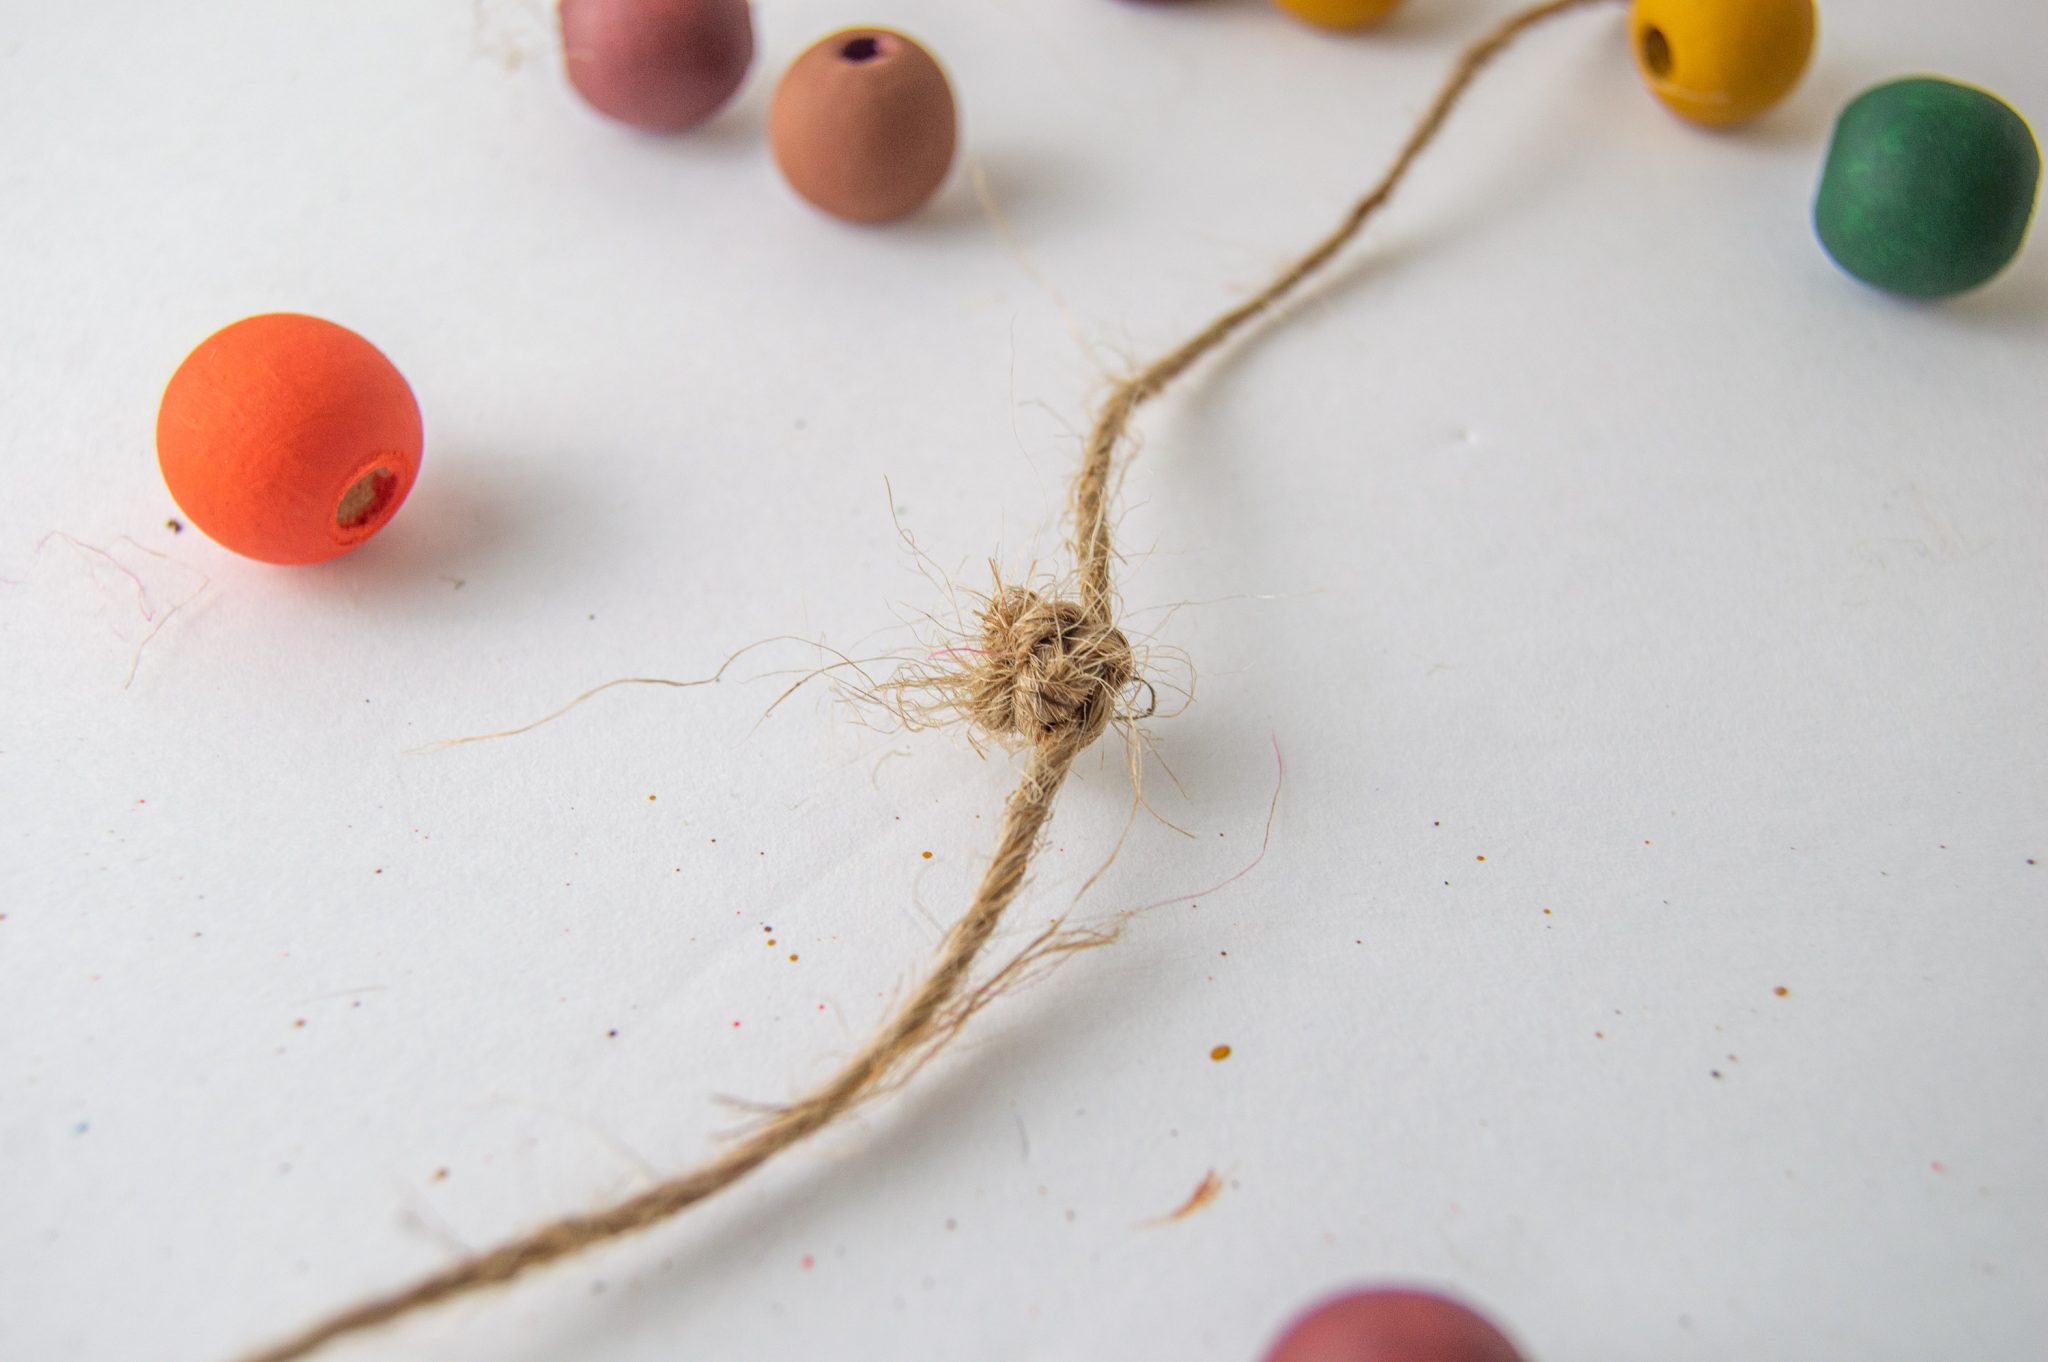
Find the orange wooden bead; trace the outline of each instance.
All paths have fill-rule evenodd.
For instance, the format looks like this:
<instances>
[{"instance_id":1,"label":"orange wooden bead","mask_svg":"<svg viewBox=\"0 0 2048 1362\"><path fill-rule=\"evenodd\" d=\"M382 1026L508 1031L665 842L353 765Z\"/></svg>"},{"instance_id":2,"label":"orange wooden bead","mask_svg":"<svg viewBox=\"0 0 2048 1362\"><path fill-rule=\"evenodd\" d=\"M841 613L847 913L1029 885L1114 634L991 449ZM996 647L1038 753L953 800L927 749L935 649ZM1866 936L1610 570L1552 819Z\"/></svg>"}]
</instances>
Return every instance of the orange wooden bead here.
<instances>
[{"instance_id":1,"label":"orange wooden bead","mask_svg":"<svg viewBox=\"0 0 2048 1362\"><path fill-rule=\"evenodd\" d=\"M239 554L275 564L307 564L335 558L359 546L387 523L412 488L423 452L420 408L404 378L380 351L352 331L318 317L281 313L247 317L209 336L182 362L164 391L157 419L158 456L163 478L180 508L206 535Z\"/></svg>"}]
</instances>

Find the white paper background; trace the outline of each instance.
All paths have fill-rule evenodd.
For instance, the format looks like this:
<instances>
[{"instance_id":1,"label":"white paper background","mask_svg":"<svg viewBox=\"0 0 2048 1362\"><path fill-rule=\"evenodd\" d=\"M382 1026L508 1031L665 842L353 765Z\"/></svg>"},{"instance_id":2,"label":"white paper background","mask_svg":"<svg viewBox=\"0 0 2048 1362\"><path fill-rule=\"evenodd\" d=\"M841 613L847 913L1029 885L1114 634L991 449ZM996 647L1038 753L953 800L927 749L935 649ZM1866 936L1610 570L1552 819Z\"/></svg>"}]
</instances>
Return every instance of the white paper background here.
<instances>
[{"instance_id":1,"label":"white paper background","mask_svg":"<svg viewBox=\"0 0 2048 1362\"><path fill-rule=\"evenodd\" d=\"M605 124L567 93L539 3L12 3L0 42L0 651L0 1357L211 1361L700 1157L742 1118L715 1098L781 1099L830 1070L905 986L971 888L1012 773L951 736L869 732L815 687L760 721L805 646L765 648L718 688L615 691L533 735L429 755L432 740L522 723L612 676L703 676L736 646L788 633L867 653L915 646L901 621L944 603L896 542L891 514L962 581L1057 560L1059 501L1088 405L1110 367L1174 342L1320 232L1378 169L1494 0L1418 0L1382 35L1334 40L1244 3L773 0L759 7L760 62L740 103L696 136L650 140ZM1150 729L1180 788L1151 768L1148 795L1190 838L1143 817L1082 915L1192 894L996 1010L915 1086L668 1228L350 1345L337 1359L1253 1358L1284 1317L1329 1286L1399 1278L1467 1295L1544 1359L2039 1358L2048 1339L2048 721L2047 250L1956 304L1906 307L1848 282L1816 248L1805 215L1834 112L1878 78L1935 70L2048 112L2048 13L2028 4L1828 5L1815 69L1787 107L1739 136L1708 135L1669 118L1636 85L1613 11L1559 20L1489 78L1363 248L1278 325L1206 366L1148 417L1122 524L1132 625L1194 660L1198 702ZM415 497L376 543L327 568L278 571L171 532L151 447L155 398L184 351L222 323L275 308L332 316L385 348L421 396L429 448ZM953 73L965 137L1020 245L994 231L961 173L915 222L849 231L796 205L771 168L762 130L774 71L830 27L884 19L923 36ZM1130 792L1109 744L1065 796L1018 929L1061 909L1114 842ZM1207 1210L1158 1226L1212 1168L1227 1186Z\"/></svg>"}]
</instances>

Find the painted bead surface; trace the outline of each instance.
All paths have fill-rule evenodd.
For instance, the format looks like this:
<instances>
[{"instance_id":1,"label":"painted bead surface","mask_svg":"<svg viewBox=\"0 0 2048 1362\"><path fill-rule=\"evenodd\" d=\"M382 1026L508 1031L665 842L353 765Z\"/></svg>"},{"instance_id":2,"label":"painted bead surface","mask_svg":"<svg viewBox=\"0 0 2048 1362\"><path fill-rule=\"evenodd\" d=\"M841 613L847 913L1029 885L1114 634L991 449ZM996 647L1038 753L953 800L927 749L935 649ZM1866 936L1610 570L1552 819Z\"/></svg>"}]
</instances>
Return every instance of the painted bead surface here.
<instances>
[{"instance_id":1,"label":"painted bead surface","mask_svg":"<svg viewBox=\"0 0 2048 1362\"><path fill-rule=\"evenodd\" d=\"M1649 89L1669 110L1695 123L1721 127L1754 118L1776 104L1797 84L1809 60L1817 27L1813 0L1633 0L1629 24L1630 42L1638 70Z\"/></svg>"},{"instance_id":2,"label":"painted bead surface","mask_svg":"<svg viewBox=\"0 0 2048 1362\"><path fill-rule=\"evenodd\" d=\"M1372 1290L1346 1294L1326 1301L1297 1318L1266 1354L1265 1362L1523 1362L1519 1353L1498 1329L1470 1309L1432 1293L1408 1290Z\"/></svg>"},{"instance_id":3,"label":"painted bead surface","mask_svg":"<svg viewBox=\"0 0 2048 1362\"><path fill-rule=\"evenodd\" d=\"M1379 23L1398 7L1400 0L1271 0L1274 5L1292 16L1319 27L1343 30L1361 29Z\"/></svg>"},{"instance_id":4,"label":"painted bead surface","mask_svg":"<svg viewBox=\"0 0 2048 1362\"><path fill-rule=\"evenodd\" d=\"M1996 97L1978 89L1935 78L1910 78L1876 86L1851 101L1837 122L1814 206L1815 229L1824 247L1844 270L1875 287L1910 296L1949 296L1987 282L2015 257L2023 244L2037 195L2041 170L2038 146L2022 117Z\"/></svg>"},{"instance_id":5,"label":"painted bead surface","mask_svg":"<svg viewBox=\"0 0 2048 1362\"><path fill-rule=\"evenodd\" d=\"M559 15L566 72L574 88L592 107L619 121L652 132L677 132L702 122L724 105L740 87L753 56L753 39L748 0L561 0Z\"/></svg>"},{"instance_id":6,"label":"painted bead surface","mask_svg":"<svg viewBox=\"0 0 2048 1362\"><path fill-rule=\"evenodd\" d=\"M156 430L160 467L166 484L185 515L211 538L239 554L275 564L308 564L338 557L365 542L389 521L410 492L420 466L422 436L419 408L405 379L383 354L359 335L328 320L297 314L264 314L236 322L205 339L176 369L161 400Z\"/></svg>"},{"instance_id":7,"label":"painted bead surface","mask_svg":"<svg viewBox=\"0 0 2048 1362\"><path fill-rule=\"evenodd\" d=\"M955 101L942 69L925 49L904 34L880 28L855 28L831 34L797 57L779 83L770 110L769 132L775 158L789 184L811 204L836 217L862 223L881 223L906 216L927 202L945 178L954 156L956 129Z\"/></svg>"}]
</instances>

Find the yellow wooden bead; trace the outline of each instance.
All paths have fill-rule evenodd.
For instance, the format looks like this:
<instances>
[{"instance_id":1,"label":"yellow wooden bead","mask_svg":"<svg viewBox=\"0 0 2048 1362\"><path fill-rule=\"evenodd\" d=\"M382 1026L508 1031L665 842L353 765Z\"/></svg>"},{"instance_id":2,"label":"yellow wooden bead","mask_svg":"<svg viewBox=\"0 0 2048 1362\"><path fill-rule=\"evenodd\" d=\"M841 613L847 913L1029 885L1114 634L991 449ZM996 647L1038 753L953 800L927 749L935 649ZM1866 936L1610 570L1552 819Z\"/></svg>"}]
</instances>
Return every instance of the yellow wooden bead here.
<instances>
[{"instance_id":1,"label":"yellow wooden bead","mask_svg":"<svg viewBox=\"0 0 2048 1362\"><path fill-rule=\"evenodd\" d=\"M1814 39L1816 21L1813 0L1633 0L1629 25L1631 46L1639 72L1652 93L1671 111L1695 123L1717 126L1739 123L1765 112L1793 88L1807 65Z\"/></svg>"},{"instance_id":2,"label":"yellow wooden bead","mask_svg":"<svg viewBox=\"0 0 2048 1362\"><path fill-rule=\"evenodd\" d=\"M1322 27L1342 30L1361 29L1380 22L1398 6L1401 0L1271 0L1274 5L1293 16L1308 23Z\"/></svg>"}]
</instances>

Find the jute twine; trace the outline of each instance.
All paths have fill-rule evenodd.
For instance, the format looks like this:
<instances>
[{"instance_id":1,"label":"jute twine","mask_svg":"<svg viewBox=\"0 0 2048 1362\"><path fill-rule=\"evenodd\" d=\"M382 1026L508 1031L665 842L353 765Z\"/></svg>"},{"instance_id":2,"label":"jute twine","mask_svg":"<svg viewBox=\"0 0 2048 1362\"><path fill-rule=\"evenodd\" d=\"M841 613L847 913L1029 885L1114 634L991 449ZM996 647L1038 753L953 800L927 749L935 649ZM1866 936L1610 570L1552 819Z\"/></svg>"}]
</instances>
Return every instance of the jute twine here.
<instances>
[{"instance_id":1,"label":"jute twine","mask_svg":"<svg viewBox=\"0 0 2048 1362\"><path fill-rule=\"evenodd\" d=\"M1165 355L1115 383L1097 410L1070 493L1074 594L1053 599L1024 587L999 587L980 610L980 646L955 650L968 659L959 669L925 679L976 733L1026 753L1020 780L1006 802L996 850L967 909L948 931L933 965L898 1010L819 1088L770 1114L758 1127L699 1166L598 1211L564 1217L383 1296L361 1302L245 1358L245 1362L292 1362L334 1341L489 1287L665 1220L734 1184L862 1103L906 1080L1028 963L1067 947L1048 933L978 985L972 978L976 963L1023 884L1060 789L1078 756L1119 716L1120 698L1136 677L1135 653L1116 620L1113 568L1117 560L1109 514L1110 478L1137 412L1201 359L1269 311L1334 259L1390 197L1481 71L1523 32L1556 15L1612 0L1549 0L1513 14L1466 50L1381 179L1328 234L1259 291Z\"/></svg>"}]
</instances>

